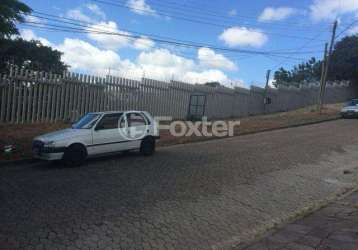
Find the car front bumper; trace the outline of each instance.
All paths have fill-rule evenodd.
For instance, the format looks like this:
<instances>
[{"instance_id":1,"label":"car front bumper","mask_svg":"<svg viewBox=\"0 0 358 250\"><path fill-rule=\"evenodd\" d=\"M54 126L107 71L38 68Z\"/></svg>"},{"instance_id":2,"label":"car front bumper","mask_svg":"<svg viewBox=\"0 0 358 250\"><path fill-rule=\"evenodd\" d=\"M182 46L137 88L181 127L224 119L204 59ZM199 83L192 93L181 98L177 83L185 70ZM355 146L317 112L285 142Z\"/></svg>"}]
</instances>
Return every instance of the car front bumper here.
<instances>
[{"instance_id":1,"label":"car front bumper","mask_svg":"<svg viewBox=\"0 0 358 250\"><path fill-rule=\"evenodd\" d=\"M33 157L33 158L38 159L47 160L51 161L52 160L58 160L62 159L66 148L64 147L49 147L45 146L42 142L36 141L35 142L34 140L32 149Z\"/></svg>"},{"instance_id":2,"label":"car front bumper","mask_svg":"<svg viewBox=\"0 0 358 250\"><path fill-rule=\"evenodd\" d=\"M63 153L43 153L39 154L37 153L33 153L33 158L37 159L50 161L57 160L61 160L63 158L63 154L65 153L61 152Z\"/></svg>"},{"instance_id":3,"label":"car front bumper","mask_svg":"<svg viewBox=\"0 0 358 250\"><path fill-rule=\"evenodd\" d=\"M356 111L343 111L341 112L340 113L343 118L358 118L358 112Z\"/></svg>"}]
</instances>

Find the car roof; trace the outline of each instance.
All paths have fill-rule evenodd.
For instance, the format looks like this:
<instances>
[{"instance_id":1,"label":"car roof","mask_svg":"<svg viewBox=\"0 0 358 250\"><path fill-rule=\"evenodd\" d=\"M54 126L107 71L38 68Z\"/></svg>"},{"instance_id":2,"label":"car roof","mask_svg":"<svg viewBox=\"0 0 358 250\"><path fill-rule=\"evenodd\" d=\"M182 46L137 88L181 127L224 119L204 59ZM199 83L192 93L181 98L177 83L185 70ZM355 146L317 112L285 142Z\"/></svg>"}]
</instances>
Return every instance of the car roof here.
<instances>
[{"instance_id":1,"label":"car roof","mask_svg":"<svg viewBox=\"0 0 358 250\"><path fill-rule=\"evenodd\" d=\"M131 112L144 112L146 111L132 110L122 110L120 111L110 111L94 112L89 112L89 114L114 114L118 113Z\"/></svg>"}]
</instances>

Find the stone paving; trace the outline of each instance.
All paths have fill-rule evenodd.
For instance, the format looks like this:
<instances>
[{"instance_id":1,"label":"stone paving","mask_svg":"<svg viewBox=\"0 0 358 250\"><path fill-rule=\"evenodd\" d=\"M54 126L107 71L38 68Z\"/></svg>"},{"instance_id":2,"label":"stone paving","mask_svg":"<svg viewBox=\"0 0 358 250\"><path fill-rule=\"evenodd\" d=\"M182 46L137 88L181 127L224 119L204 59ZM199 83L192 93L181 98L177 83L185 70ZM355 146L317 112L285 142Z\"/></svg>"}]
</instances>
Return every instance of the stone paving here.
<instances>
[{"instance_id":1,"label":"stone paving","mask_svg":"<svg viewBox=\"0 0 358 250\"><path fill-rule=\"evenodd\" d=\"M358 152L357 120L341 120L319 124L218 140L159 148L154 157L141 157L137 153L88 161L82 168L66 168L59 164L36 163L24 165L0 167L0 249L228 249L246 242L276 225L284 222L318 203L324 203L338 194L351 190L358 180Z\"/></svg>"},{"instance_id":2,"label":"stone paving","mask_svg":"<svg viewBox=\"0 0 358 250\"><path fill-rule=\"evenodd\" d=\"M247 250L260 250L289 249L294 250L298 249L307 250L358 250L358 192L356 192L343 199L339 200L328 206L305 217L287 225L273 233L269 233L266 237L248 247L241 248Z\"/></svg>"}]
</instances>

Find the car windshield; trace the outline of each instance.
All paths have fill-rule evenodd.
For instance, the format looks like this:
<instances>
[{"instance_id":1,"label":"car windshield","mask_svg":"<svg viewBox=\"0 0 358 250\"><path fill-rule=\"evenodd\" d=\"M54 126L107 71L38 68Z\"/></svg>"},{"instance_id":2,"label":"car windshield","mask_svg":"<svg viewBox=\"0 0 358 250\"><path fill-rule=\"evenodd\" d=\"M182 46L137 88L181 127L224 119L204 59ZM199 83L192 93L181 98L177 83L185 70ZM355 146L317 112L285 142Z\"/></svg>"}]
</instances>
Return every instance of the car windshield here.
<instances>
[{"instance_id":1,"label":"car windshield","mask_svg":"<svg viewBox=\"0 0 358 250\"><path fill-rule=\"evenodd\" d=\"M100 114L96 114L90 113L82 117L79 121L72 125L72 128L75 129L88 129L92 128L101 115Z\"/></svg>"},{"instance_id":2,"label":"car windshield","mask_svg":"<svg viewBox=\"0 0 358 250\"><path fill-rule=\"evenodd\" d=\"M347 105L348 106L354 106L358 105L358 100L352 100L348 102Z\"/></svg>"}]
</instances>

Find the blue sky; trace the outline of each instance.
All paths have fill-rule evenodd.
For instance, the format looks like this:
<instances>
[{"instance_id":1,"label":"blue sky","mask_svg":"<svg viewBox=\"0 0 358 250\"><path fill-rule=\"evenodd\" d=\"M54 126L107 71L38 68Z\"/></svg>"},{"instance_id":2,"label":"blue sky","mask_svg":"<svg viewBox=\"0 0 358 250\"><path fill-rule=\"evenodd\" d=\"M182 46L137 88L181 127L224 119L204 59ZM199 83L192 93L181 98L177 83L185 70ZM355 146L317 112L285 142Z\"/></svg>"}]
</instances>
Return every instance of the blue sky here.
<instances>
[{"instance_id":1,"label":"blue sky","mask_svg":"<svg viewBox=\"0 0 358 250\"><path fill-rule=\"evenodd\" d=\"M192 0L181 1L167 0L102 0L98 1L80 0L60 0L56 1L26 0L25 2L35 11L76 20L92 29L129 35L137 34L144 35L137 39L103 34L83 34L74 32L48 31L43 28L54 22L30 16L27 20L41 27L18 26L24 39L36 39L63 52L63 60L70 65L72 71L103 75L110 73L121 76L133 78L145 77L166 80L174 79L194 83L202 83L208 81L219 81L228 86L249 86L253 84L263 86L267 68L273 70L281 66L288 68L313 56L321 58L325 41L329 40L331 25L334 19L338 18L340 22L338 33L358 17L358 0L306 0L302 1L274 0L230 0L214 1ZM204 48L189 48L170 45L154 41L150 37L142 34L151 34L177 40L181 40L238 50L246 50L258 52L270 52L270 55L245 54ZM353 33L358 29L353 26L346 33ZM191 19L190 23L182 19Z\"/></svg>"}]
</instances>

